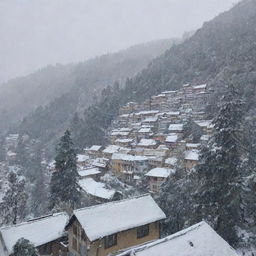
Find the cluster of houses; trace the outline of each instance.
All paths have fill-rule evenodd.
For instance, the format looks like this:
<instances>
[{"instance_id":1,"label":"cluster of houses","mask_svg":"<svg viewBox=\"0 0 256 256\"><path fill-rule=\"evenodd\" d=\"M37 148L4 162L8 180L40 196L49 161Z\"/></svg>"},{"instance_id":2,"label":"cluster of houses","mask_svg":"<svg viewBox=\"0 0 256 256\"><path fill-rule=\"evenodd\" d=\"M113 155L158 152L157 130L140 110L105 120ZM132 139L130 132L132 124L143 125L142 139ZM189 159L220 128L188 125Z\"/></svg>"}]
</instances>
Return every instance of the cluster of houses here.
<instances>
[{"instance_id":1,"label":"cluster of houses","mask_svg":"<svg viewBox=\"0 0 256 256\"><path fill-rule=\"evenodd\" d=\"M79 173L81 178L80 185L83 189L88 194L103 202L110 200L117 196L116 192L108 189L99 179L107 172L110 171L119 179L126 184L137 186L140 182L147 180L149 192L156 194L159 193L162 184L168 178L174 176L177 166L182 167L189 174L197 164L199 159L199 151L202 144L207 142L213 131L212 120L208 120L205 111L208 99L211 91L206 84L193 86L194 85L187 84L177 91L166 91L156 96L154 96L142 103L130 102L121 108L119 116L114 121L109 132L109 145L105 146L95 145L85 150L84 154L78 156L78 165L80 169ZM196 142L190 137L184 135L185 124L188 120L193 120L194 123L202 133Z\"/></svg>"},{"instance_id":2,"label":"cluster of houses","mask_svg":"<svg viewBox=\"0 0 256 256\"><path fill-rule=\"evenodd\" d=\"M185 256L189 255L220 256L237 256L236 251L227 244L207 223L202 222L165 238L160 238L160 222L166 218L164 213L149 194L137 197L106 203L80 209L74 210L71 216L64 212L54 214L31 220L15 225L0 228L0 256L13 256L13 247L20 238L28 239L38 250L39 256L105 256L109 255L130 256Z\"/></svg>"}]
</instances>

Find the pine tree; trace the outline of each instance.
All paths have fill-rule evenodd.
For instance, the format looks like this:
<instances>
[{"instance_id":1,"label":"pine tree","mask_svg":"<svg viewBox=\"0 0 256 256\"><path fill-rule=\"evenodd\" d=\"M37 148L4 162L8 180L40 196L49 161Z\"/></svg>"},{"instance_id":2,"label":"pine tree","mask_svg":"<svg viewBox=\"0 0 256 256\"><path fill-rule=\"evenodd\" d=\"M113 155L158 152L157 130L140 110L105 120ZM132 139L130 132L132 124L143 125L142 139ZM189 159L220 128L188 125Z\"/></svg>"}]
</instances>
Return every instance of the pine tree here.
<instances>
[{"instance_id":1,"label":"pine tree","mask_svg":"<svg viewBox=\"0 0 256 256\"><path fill-rule=\"evenodd\" d=\"M25 181L24 179L17 176L15 172L11 172L8 177L9 184L9 188L6 192L0 205L0 210L3 224L15 224L18 222L16 221L21 221L24 219L26 211L26 207L27 199L28 197L26 192L25 191Z\"/></svg>"},{"instance_id":2,"label":"pine tree","mask_svg":"<svg viewBox=\"0 0 256 256\"><path fill-rule=\"evenodd\" d=\"M16 256L38 256L37 251L33 244L28 240L23 238L20 238L16 243L13 248L13 255Z\"/></svg>"},{"instance_id":3,"label":"pine tree","mask_svg":"<svg viewBox=\"0 0 256 256\"><path fill-rule=\"evenodd\" d=\"M55 158L55 170L52 175L50 185L50 208L52 209L58 207L62 204L66 204L73 208L79 205L80 197L80 193L78 183L78 176L76 160L76 155L71 137L69 130L68 129L61 138L57 148L57 154Z\"/></svg>"},{"instance_id":4,"label":"pine tree","mask_svg":"<svg viewBox=\"0 0 256 256\"><path fill-rule=\"evenodd\" d=\"M162 229L161 233L163 237L172 234L181 230L187 226L189 218L193 208L193 201L191 197L191 192L194 188L192 181L186 175L182 178L176 177L171 176L163 185L158 202L160 207L165 213L167 217L161 224Z\"/></svg>"},{"instance_id":5,"label":"pine tree","mask_svg":"<svg viewBox=\"0 0 256 256\"><path fill-rule=\"evenodd\" d=\"M80 133L80 131L82 127L82 121L79 117L78 113L76 112L73 117L71 121L70 130L72 135L72 139L75 145L78 146L81 144Z\"/></svg>"},{"instance_id":6,"label":"pine tree","mask_svg":"<svg viewBox=\"0 0 256 256\"><path fill-rule=\"evenodd\" d=\"M28 155L26 151L26 146L23 140L23 136L21 135L19 135L18 142L16 150L16 164L26 168L28 163Z\"/></svg>"},{"instance_id":7,"label":"pine tree","mask_svg":"<svg viewBox=\"0 0 256 256\"><path fill-rule=\"evenodd\" d=\"M234 245L237 241L236 228L240 221L241 187L241 178L240 173L242 150L240 138L242 133L243 103L239 98L237 93L232 86L223 98L219 112L213 123L215 128L215 133L207 146L202 150L199 164L197 168L197 190L194 195L196 205L195 210L195 215L197 220L206 219L212 224L217 232L222 235L224 239Z\"/></svg>"},{"instance_id":8,"label":"pine tree","mask_svg":"<svg viewBox=\"0 0 256 256\"><path fill-rule=\"evenodd\" d=\"M7 160L6 159L5 145L5 141L4 137L0 137L0 162L3 161Z\"/></svg>"},{"instance_id":9,"label":"pine tree","mask_svg":"<svg viewBox=\"0 0 256 256\"><path fill-rule=\"evenodd\" d=\"M31 196L31 202L32 200L31 209L32 213L36 216L40 216L46 213L47 196L46 177L41 163L42 161L41 153L42 154L40 145L37 148L33 159L34 183L32 187Z\"/></svg>"},{"instance_id":10,"label":"pine tree","mask_svg":"<svg viewBox=\"0 0 256 256\"><path fill-rule=\"evenodd\" d=\"M203 132L201 127L193 121L192 117L189 117L184 123L184 130L183 132L184 138L190 139L192 141L190 142L198 143L200 140L201 135L202 137Z\"/></svg>"}]
</instances>

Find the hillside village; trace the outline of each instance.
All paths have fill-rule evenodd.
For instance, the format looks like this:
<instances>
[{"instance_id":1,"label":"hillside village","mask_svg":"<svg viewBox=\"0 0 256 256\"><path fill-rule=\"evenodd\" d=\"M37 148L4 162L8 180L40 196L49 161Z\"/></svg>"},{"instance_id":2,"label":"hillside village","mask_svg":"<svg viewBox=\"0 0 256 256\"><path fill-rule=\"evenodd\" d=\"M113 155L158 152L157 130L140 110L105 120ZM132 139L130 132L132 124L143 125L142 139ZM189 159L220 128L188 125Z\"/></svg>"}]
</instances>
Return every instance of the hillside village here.
<instances>
[{"instance_id":1,"label":"hillside village","mask_svg":"<svg viewBox=\"0 0 256 256\"><path fill-rule=\"evenodd\" d=\"M118 118L114 120L110 130L108 131L109 145L104 146L100 145L94 145L84 150L84 154L78 155L78 165L81 167L79 173L81 177L80 184L84 191L103 200L113 198L115 191L108 191L104 190L104 184L99 182L100 177L109 172L114 175L122 182L131 186L138 186L143 182L147 181L147 190L154 195L159 193L161 185L167 178L173 176L178 169L185 169L187 174L191 173L198 162L200 146L207 142L211 135L213 130L211 122L207 117L205 113L206 103L210 95L211 91L206 84L193 86L186 83L180 90L174 91L167 91L152 97L141 104L133 102L128 103L120 109Z\"/></svg>"},{"instance_id":2,"label":"hillside village","mask_svg":"<svg viewBox=\"0 0 256 256\"><path fill-rule=\"evenodd\" d=\"M213 126L205 112L208 100L212 91L206 84L198 85L184 84L180 90L174 91L165 91L158 95L152 97L141 104L134 102L129 102L119 110L119 116L113 122L111 127L108 132L109 145L94 145L89 148L84 149L84 152L77 155L77 163L79 170L80 179L79 184L85 193L89 196L96 202L103 202L110 201L114 199L120 199L124 197L121 192L114 189L108 188L104 185L104 180L108 179L108 174L114 175L126 187L138 187L142 182L145 187L145 180L147 183L147 192L157 196L161 186L167 178L173 176L178 169L185 169L187 174L191 173L198 162L200 146L208 141L213 131ZM16 159L16 154L19 138L19 134L10 134L5 140L6 156L6 161L9 166L12 166ZM54 162L48 163L43 160L43 166L47 169L49 176L54 170ZM23 135L23 141L29 140L29 136Z\"/></svg>"},{"instance_id":3,"label":"hillside village","mask_svg":"<svg viewBox=\"0 0 256 256\"><path fill-rule=\"evenodd\" d=\"M66 256L70 255L74 256L137 255L164 255L165 250L172 250L175 255L186 255L194 251L193 255L206 255L213 250L212 238L220 247L216 255L236 256L236 252L205 222L200 223L176 234L161 239L161 228L160 224L166 217L164 213L154 201L160 193L161 187L167 179L174 179L177 171L186 170L182 175L189 175L197 164L199 157L200 148L209 140L214 128L210 121L205 113L208 99L212 91L205 85L195 85L186 84L178 91L166 91L147 100L141 104L131 101L120 109L118 118L114 120L108 132L108 145L94 145L77 155L77 162L79 178L79 185L85 197L90 199L91 206L75 210L71 213L60 212L34 219L14 225L0 228L0 255L7 256L12 254L15 243L19 239L23 237L32 242L37 248L40 255ZM19 134L11 134L5 139L6 161L10 169L15 170L16 154L19 138ZM55 162L46 163L45 159L42 163L50 177L55 170ZM110 186L109 180L119 185L119 189L115 186ZM23 135L22 140L29 140L28 136ZM151 195L139 195L143 192L151 193ZM137 193L124 193L130 190Z\"/></svg>"}]
</instances>

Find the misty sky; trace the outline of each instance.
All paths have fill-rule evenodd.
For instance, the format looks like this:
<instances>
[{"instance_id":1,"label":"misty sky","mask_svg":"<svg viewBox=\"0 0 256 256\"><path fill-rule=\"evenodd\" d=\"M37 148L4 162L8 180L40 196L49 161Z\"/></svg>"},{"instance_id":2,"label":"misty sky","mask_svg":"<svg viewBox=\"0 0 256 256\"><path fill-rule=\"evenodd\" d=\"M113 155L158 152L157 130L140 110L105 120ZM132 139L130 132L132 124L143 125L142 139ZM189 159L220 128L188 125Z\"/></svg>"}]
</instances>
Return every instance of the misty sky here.
<instances>
[{"instance_id":1,"label":"misty sky","mask_svg":"<svg viewBox=\"0 0 256 256\"><path fill-rule=\"evenodd\" d=\"M238 0L0 0L0 82L13 77L27 74L39 68L48 64L76 62L101 54L118 50L139 43L157 39L181 36L183 32L193 30L200 27L203 22L211 19L221 12L230 8Z\"/></svg>"}]
</instances>

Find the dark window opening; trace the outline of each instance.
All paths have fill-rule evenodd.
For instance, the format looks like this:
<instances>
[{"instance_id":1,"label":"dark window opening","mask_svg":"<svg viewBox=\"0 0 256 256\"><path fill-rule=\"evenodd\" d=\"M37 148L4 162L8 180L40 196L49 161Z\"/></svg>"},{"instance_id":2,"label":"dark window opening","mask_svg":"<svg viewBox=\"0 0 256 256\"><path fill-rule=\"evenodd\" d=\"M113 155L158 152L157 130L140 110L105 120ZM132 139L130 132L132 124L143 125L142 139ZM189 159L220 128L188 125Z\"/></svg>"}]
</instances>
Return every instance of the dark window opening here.
<instances>
[{"instance_id":1,"label":"dark window opening","mask_svg":"<svg viewBox=\"0 0 256 256\"><path fill-rule=\"evenodd\" d=\"M143 225L145 226L138 227L137 230L137 238L141 238L145 237L149 235L149 225Z\"/></svg>"}]
</instances>

